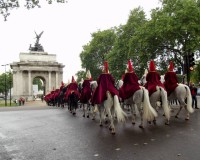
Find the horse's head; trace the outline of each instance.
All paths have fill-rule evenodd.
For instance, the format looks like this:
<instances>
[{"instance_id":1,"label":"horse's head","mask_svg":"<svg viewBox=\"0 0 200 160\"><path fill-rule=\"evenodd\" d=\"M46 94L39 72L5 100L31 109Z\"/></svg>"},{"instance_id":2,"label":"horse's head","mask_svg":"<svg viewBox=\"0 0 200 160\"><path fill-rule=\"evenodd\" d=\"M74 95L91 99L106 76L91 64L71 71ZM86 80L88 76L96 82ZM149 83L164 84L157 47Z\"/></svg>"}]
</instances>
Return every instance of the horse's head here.
<instances>
[{"instance_id":1,"label":"horse's head","mask_svg":"<svg viewBox=\"0 0 200 160\"><path fill-rule=\"evenodd\" d=\"M140 83L142 86L145 85L147 81L146 80L146 75L143 75L140 80Z\"/></svg>"},{"instance_id":2,"label":"horse's head","mask_svg":"<svg viewBox=\"0 0 200 160\"><path fill-rule=\"evenodd\" d=\"M97 82L98 81L92 81L90 82L90 86L92 90L93 91L94 91L98 85Z\"/></svg>"},{"instance_id":3,"label":"horse's head","mask_svg":"<svg viewBox=\"0 0 200 160\"><path fill-rule=\"evenodd\" d=\"M163 84L165 82L164 75L159 76L162 78L160 80Z\"/></svg>"},{"instance_id":4,"label":"horse's head","mask_svg":"<svg viewBox=\"0 0 200 160\"><path fill-rule=\"evenodd\" d=\"M116 84L116 88L119 90L123 84L123 79L122 81L121 79L117 81Z\"/></svg>"}]
</instances>

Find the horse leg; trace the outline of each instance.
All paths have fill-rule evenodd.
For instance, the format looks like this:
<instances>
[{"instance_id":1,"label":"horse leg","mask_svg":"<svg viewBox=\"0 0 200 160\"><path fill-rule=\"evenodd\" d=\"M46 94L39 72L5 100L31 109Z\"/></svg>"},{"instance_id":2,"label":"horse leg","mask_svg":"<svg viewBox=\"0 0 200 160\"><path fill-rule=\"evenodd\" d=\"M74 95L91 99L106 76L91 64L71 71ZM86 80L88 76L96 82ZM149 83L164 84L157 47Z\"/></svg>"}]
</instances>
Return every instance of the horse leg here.
<instances>
[{"instance_id":1,"label":"horse leg","mask_svg":"<svg viewBox=\"0 0 200 160\"><path fill-rule=\"evenodd\" d=\"M83 117L85 117L85 112L87 105L88 104L83 104Z\"/></svg>"},{"instance_id":2,"label":"horse leg","mask_svg":"<svg viewBox=\"0 0 200 160\"><path fill-rule=\"evenodd\" d=\"M186 116L185 120L189 120L189 115L190 115L188 111L187 110L187 105L184 106L184 107L186 111Z\"/></svg>"},{"instance_id":3,"label":"horse leg","mask_svg":"<svg viewBox=\"0 0 200 160\"><path fill-rule=\"evenodd\" d=\"M131 104L130 106L132 117L132 124L135 125L136 121L135 123L136 119L136 113L134 104Z\"/></svg>"},{"instance_id":4,"label":"horse leg","mask_svg":"<svg viewBox=\"0 0 200 160\"><path fill-rule=\"evenodd\" d=\"M96 105L95 105L91 107L92 113L92 120L95 120L95 118L97 110L98 110Z\"/></svg>"},{"instance_id":5,"label":"horse leg","mask_svg":"<svg viewBox=\"0 0 200 160\"><path fill-rule=\"evenodd\" d=\"M107 107L109 108L106 108L106 110L108 117L110 121L109 129L110 129L112 134L115 134L115 129L113 117L111 113L111 108Z\"/></svg>"},{"instance_id":6,"label":"horse leg","mask_svg":"<svg viewBox=\"0 0 200 160\"><path fill-rule=\"evenodd\" d=\"M155 103L157 102L153 103L152 107L154 108L157 113L159 111L156 110L157 104ZM154 117L153 122L154 125L156 125L156 117Z\"/></svg>"},{"instance_id":7,"label":"horse leg","mask_svg":"<svg viewBox=\"0 0 200 160\"><path fill-rule=\"evenodd\" d=\"M181 104L180 107L176 115L175 114L175 118L178 118L178 116L183 107Z\"/></svg>"},{"instance_id":8,"label":"horse leg","mask_svg":"<svg viewBox=\"0 0 200 160\"><path fill-rule=\"evenodd\" d=\"M89 118L89 112L91 111L90 106L89 102L88 104L87 102L87 118Z\"/></svg>"},{"instance_id":9,"label":"horse leg","mask_svg":"<svg viewBox=\"0 0 200 160\"><path fill-rule=\"evenodd\" d=\"M102 126L103 126L102 119L102 114L103 114L102 110L102 106L100 105L98 105L99 114L100 120L100 121L99 125Z\"/></svg>"},{"instance_id":10,"label":"horse leg","mask_svg":"<svg viewBox=\"0 0 200 160\"><path fill-rule=\"evenodd\" d=\"M141 120L141 125L140 123L139 128L143 128L142 129L144 128L143 123L143 110L141 106L141 104L140 102L137 106L139 109L140 116ZM140 107L138 107L138 106L139 106Z\"/></svg>"}]
</instances>

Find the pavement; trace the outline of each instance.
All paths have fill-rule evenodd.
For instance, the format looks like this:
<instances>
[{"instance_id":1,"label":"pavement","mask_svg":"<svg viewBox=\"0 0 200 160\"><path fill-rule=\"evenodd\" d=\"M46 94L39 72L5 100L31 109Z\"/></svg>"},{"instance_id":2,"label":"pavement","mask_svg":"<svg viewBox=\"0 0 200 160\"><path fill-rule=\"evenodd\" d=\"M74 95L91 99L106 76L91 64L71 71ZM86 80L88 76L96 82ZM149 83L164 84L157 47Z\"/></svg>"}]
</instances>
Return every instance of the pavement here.
<instances>
[{"instance_id":1,"label":"pavement","mask_svg":"<svg viewBox=\"0 0 200 160\"><path fill-rule=\"evenodd\" d=\"M11 106L4 107L0 107L0 111L10 111L25 110L29 110L42 109L46 109L53 108L53 106L47 106L46 102L44 101L42 102L41 100L37 100L35 101L31 101L25 102L25 104L20 106L16 105L16 106L9 107Z\"/></svg>"},{"instance_id":2,"label":"pavement","mask_svg":"<svg viewBox=\"0 0 200 160\"><path fill-rule=\"evenodd\" d=\"M63 108L47 106L45 102L39 101L28 101L24 106L8 107L0 107L0 160L200 160L200 154L199 150L200 146L200 122L200 109L197 109L190 117L190 121L185 121L186 112L183 110L178 119L174 117L176 112L173 112L172 114L169 126L164 125L165 119L162 115L162 109L160 110L156 125L145 123L144 125L144 129L139 128L140 121L138 116L135 125L131 125L131 116L130 112L127 112L128 116L126 123L115 123L116 131L116 135L111 135L107 124L103 124L103 126L99 128L99 117L97 116L95 120L88 118L84 118L82 109L78 109L76 115L72 115L68 110L67 107Z\"/></svg>"}]
</instances>

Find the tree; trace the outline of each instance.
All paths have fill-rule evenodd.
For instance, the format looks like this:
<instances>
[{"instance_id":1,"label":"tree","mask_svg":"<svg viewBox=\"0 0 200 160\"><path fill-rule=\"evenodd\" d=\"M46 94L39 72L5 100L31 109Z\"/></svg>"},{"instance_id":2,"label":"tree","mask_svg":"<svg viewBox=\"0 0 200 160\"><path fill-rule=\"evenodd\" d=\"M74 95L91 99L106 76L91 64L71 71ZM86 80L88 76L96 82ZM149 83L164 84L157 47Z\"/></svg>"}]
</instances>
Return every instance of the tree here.
<instances>
[{"instance_id":1,"label":"tree","mask_svg":"<svg viewBox=\"0 0 200 160\"><path fill-rule=\"evenodd\" d=\"M197 61L199 62L195 62L197 63L194 68L194 70L191 74L191 81L197 84L200 82L200 61Z\"/></svg>"},{"instance_id":2,"label":"tree","mask_svg":"<svg viewBox=\"0 0 200 160\"><path fill-rule=\"evenodd\" d=\"M34 85L38 85L38 90L43 90L44 88L43 89L43 84L41 79L36 77L35 79L34 77L33 83Z\"/></svg>"},{"instance_id":3,"label":"tree","mask_svg":"<svg viewBox=\"0 0 200 160\"><path fill-rule=\"evenodd\" d=\"M6 89L6 93L8 93L9 90L11 90L9 89L13 87L13 74L11 72L7 72L0 75L0 93L6 94L5 93L5 87ZM6 79L6 87L5 86L5 77Z\"/></svg>"},{"instance_id":4,"label":"tree","mask_svg":"<svg viewBox=\"0 0 200 160\"><path fill-rule=\"evenodd\" d=\"M78 71L76 74L76 75L78 78L77 79L77 83L79 83L83 77L84 80L86 76L86 72L84 71Z\"/></svg>"},{"instance_id":5,"label":"tree","mask_svg":"<svg viewBox=\"0 0 200 160\"><path fill-rule=\"evenodd\" d=\"M97 79L97 78L101 72L103 66L103 62L108 59L106 59L106 55L108 55L112 49L115 41L116 36L115 33L115 29L111 28L103 31L100 31L100 30L94 33L92 33L92 39L87 45L83 46L83 50L80 55L80 57L82 64L82 68L86 69L87 70L85 71L90 70L93 79Z\"/></svg>"},{"instance_id":6,"label":"tree","mask_svg":"<svg viewBox=\"0 0 200 160\"><path fill-rule=\"evenodd\" d=\"M7 18L10 14L10 10L19 8L20 7L20 3L19 0L0 0L0 14L2 14L4 18L4 19L6 22ZM24 6L28 9L32 9L36 7L40 8L41 7L40 2L40 0L25 0L25 4ZM58 3L65 3L68 1L64 0L54 0L55 1ZM52 4L53 2L53 0L48 0L45 1L49 4Z\"/></svg>"},{"instance_id":7,"label":"tree","mask_svg":"<svg viewBox=\"0 0 200 160\"><path fill-rule=\"evenodd\" d=\"M200 41L200 23L199 25L200 17L200 1L192 0L162 0L162 8L153 10L150 21L148 26L153 26L155 29L150 31L153 33L151 37L148 37L148 39L153 39L152 47L154 48L155 52L154 51L155 57L160 57L160 60L166 64L169 59L173 59L177 65L182 67L186 63L186 70L183 72L188 75L187 77L189 83L189 78L188 69L185 56L186 57L191 53L199 51ZM150 46L150 41L149 44Z\"/></svg>"}]
</instances>

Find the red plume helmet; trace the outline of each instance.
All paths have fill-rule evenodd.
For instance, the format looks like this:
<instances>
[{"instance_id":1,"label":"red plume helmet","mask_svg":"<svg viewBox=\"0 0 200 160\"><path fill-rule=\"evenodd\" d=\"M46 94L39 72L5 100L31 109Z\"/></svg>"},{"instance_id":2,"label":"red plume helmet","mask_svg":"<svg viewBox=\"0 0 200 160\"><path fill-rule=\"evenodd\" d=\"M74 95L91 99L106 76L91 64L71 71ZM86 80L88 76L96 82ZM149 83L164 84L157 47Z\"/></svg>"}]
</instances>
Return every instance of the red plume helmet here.
<instances>
[{"instance_id":1,"label":"red plume helmet","mask_svg":"<svg viewBox=\"0 0 200 160\"><path fill-rule=\"evenodd\" d=\"M173 62L171 60L170 63L168 70L171 71L173 71L174 67Z\"/></svg>"},{"instance_id":2,"label":"red plume helmet","mask_svg":"<svg viewBox=\"0 0 200 160\"><path fill-rule=\"evenodd\" d=\"M106 60L104 63L104 72L107 73L108 73L108 62Z\"/></svg>"},{"instance_id":3,"label":"red plume helmet","mask_svg":"<svg viewBox=\"0 0 200 160\"><path fill-rule=\"evenodd\" d=\"M72 80L71 83L72 83L76 82L74 78L74 76L72 76Z\"/></svg>"},{"instance_id":4,"label":"red plume helmet","mask_svg":"<svg viewBox=\"0 0 200 160\"><path fill-rule=\"evenodd\" d=\"M154 61L152 59L150 62L149 71L156 71Z\"/></svg>"},{"instance_id":5,"label":"red plume helmet","mask_svg":"<svg viewBox=\"0 0 200 160\"><path fill-rule=\"evenodd\" d=\"M63 80L61 83L61 86L64 86Z\"/></svg>"},{"instance_id":6,"label":"red plume helmet","mask_svg":"<svg viewBox=\"0 0 200 160\"><path fill-rule=\"evenodd\" d=\"M134 71L131 63L131 60L128 60L128 68L129 72L133 72Z\"/></svg>"}]
</instances>

